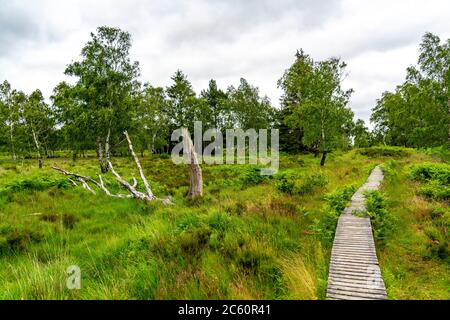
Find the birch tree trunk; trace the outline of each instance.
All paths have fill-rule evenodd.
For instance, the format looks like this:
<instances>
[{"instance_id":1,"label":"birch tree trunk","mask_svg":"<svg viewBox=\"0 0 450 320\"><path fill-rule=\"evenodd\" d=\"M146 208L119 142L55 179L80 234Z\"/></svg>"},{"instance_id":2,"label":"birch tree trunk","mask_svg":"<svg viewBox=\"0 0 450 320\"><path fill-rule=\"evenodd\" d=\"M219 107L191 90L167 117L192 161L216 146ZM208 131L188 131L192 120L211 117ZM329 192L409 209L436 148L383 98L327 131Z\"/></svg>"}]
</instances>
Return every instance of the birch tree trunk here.
<instances>
[{"instance_id":1,"label":"birch tree trunk","mask_svg":"<svg viewBox=\"0 0 450 320\"><path fill-rule=\"evenodd\" d=\"M13 132L13 123L11 123L10 126L10 137L11 147L12 157L13 161L16 161L17 159L15 151L14 141Z\"/></svg>"},{"instance_id":2,"label":"birch tree trunk","mask_svg":"<svg viewBox=\"0 0 450 320\"><path fill-rule=\"evenodd\" d=\"M448 141L450 144L450 96L448 99L448 109L449 117L448 132Z\"/></svg>"},{"instance_id":3,"label":"birch tree trunk","mask_svg":"<svg viewBox=\"0 0 450 320\"><path fill-rule=\"evenodd\" d=\"M41 170L42 167L42 160L40 151L40 147L35 131L33 127L31 127L33 139L34 141L37 153L38 165Z\"/></svg>"},{"instance_id":4,"label":"birch tree trunk","mask_svg":"<svg viewBox=\"0 0 450 320\"><path fill-rule=\"evenodd\" d=\"M203 192L203 186L202 171L198 161L197 155L192 141L189 133L186 128L182 128L182 134L184 146L184 152L186 152L188 160L188 164L190 181L190 186L188 196L193 199L197 198L202 196Z\"/></svg>"},{"instance_id":5,"label":"birch tree trunk","mask_svg":"<svg viewBox=\"0 0 450 320\"><path fill-rule=\"evenodd\" d=\"M105 142L105 149L106 159L106 163L110 162L110 140L111 130L109 126ZM108 168L108 166L107 165L106 168L106 172Z\"/></svg>"},{"instance_id":6,"label":"birch tree trunk","mask_svg":"<svg viewBox=\"0 0 450 320\"><path fill-rule=\"evenodd\" d=\"M101 140L98 136L97 138L97 156L100 168L102 173L106 173L108 164L107 163L104 159L103 156L103 148Z\"/></svg>"},{"instance_id":7,"label":"birch tree trunk","mask_svg":"<svg viewBox=\"0 0 450 320\"><path fill-rule=\"evenodd\" d=\"M145 187L146 191L146 193L149 199L153 199L155 197L154 196L150 188L150 186L143 172L140 162L133 149L133 146L130 138L127 131L125 131L124 134L127 140L129 147L129 149L134 159L136 166L138 169L141 178Z\"/></svg>"}]
</instances>

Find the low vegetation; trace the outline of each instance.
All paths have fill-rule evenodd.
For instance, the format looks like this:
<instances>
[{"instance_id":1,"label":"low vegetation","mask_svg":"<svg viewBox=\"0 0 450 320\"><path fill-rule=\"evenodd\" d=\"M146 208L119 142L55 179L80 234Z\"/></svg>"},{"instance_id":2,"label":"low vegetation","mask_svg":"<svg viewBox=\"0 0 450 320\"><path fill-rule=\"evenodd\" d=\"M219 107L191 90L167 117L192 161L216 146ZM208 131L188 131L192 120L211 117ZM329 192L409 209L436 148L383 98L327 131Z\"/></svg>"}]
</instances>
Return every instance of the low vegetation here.
<instances>
[{"instance_id":1,"label":"low vegetation","mask_svg":"<svg viewBox=\"0 0 450 320\"><path fill-rule=\"evenodd\" d=\"M382 166L386 177L382 187L382 201L381 212L388 213L388 230L396 230L386 234L382 238L384 245L379 251L380 265L387 288L388 294L391 299L450 299L449 256L448 230L449 224L449 201L442 198L424 195L423 187L439 176L448 168L447 164L436 162L430 162L428 157L415 153L409 157L388 161Z\"/></svg>"},{"instance_id":2,"label":"low vegetation","mask_svg":"<svg viewBox=\"0 0 450 320\"><path fill-rule=\"evenodd\" d=\"M144 156L142 165L156 196L171 196L174 204L167 206L156 202L147 203L130 199L115 199L100 193L94 195L80 186L75 187L49 167L54 164L92 176L98 170L95 157L80 158L75 162L61 158L47 160L40 171L29 161L14 164L9 160L2 160L0 167L0 222L0 298L29 299L114 299L321 299L325 297L328 263L337 218L358 186L362 184L375 165L384 162L387 176L382 192L370 194L369 211L374 217L377 240L386 244L379 249L382 272L385 278L390 298L449 298L448 289L448 206L447 202L422 196L420 182L413 182L411 187L403 183L412 179L410 171L425 160L438 166L429 155L408 151L404 157L368 157L357 151L330 154L328 166L320 167L313 155L282 156L280 172L273 177L260 177L258 165L206 165L202 167L205 184L204 197L191 202L185 196L190 186L186 167L174 165L167 157ZM72 265L80 265L83 287L79 290L66 289L66 269ZM114 158L118 172L126 174L135 166L131 158ZM105 174L105 182L111 190L120 190L119 186L110 174ZM286 189L280 185L290 185L294 187ZM386 231L395 226L395 233Z\"/></svg>"}]
</instances>

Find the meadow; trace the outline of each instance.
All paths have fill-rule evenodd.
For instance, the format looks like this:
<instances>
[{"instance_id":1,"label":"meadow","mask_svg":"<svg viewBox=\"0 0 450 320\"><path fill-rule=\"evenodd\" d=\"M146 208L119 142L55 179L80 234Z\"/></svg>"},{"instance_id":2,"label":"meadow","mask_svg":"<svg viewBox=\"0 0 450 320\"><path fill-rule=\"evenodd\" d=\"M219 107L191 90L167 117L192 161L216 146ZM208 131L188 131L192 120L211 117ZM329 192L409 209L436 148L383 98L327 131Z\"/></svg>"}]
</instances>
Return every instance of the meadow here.
<instances>
[{"instance_id":1,"label":"meadow","mask_svg":"<svg viewBox=\"0 0 450 320\"><path fill-rule=\"evenodd\" d=\"M95 178L98 173L98 163L94 154L74 160L62 153L53 158L44 160L43 169L38 169L35 160L9 160L7 155L2 156L0 162L0 299L324 299L332 239L338 216L354 192L365 180L374 166L381 164L386 176L380 191L368 196L369 213L372 217L380 265L390 299L450 299L450 292L448 227L450 223L450 167L445 153L393 147L385 148L377 147L330 153L324 168L319 165L320 159L310 154L280 155L280 171L272 177L261 176L257 165L203 165L204 197L191 201L185 196L190 185L186 166L173 164L167 155L144 155L140 161L156 197L172 197L173 204L165 205L158 201L148 203L134 199L118 199L110 197L98 190L93 194L79 186L73 186L66 177L51 169L52 165ZM115 169L130 181L135 167L133 160L127 157L113 157ZM70 290L66 287L67 267L78 265L81 271L81 290ZM103 177L109 189L116 192L121 188L110 173Z\"/></svg>"}]
</instances>

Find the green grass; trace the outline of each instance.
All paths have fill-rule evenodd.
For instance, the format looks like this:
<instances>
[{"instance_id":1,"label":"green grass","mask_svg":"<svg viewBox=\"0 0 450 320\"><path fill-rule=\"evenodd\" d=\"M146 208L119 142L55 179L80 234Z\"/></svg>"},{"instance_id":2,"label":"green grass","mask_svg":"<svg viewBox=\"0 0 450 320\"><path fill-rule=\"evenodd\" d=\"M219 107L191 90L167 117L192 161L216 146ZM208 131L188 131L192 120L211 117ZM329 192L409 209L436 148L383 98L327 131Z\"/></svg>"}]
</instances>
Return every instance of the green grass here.
<instances>
[{"instance_id":1,"label":"green grass","mask_svg":"<svg viewBox=\"0 0 450 320\"><path fill-rule=\"evenodd\" d=\"M99 192L94 195L80 187L73 187L64 176L49 168L53 165L96 178L98 170L95 158L81 158L74 162L64 157L45 160L43 170L38 170L34 160L12 162L5 157L0 160L0 299L324 299L325 292L332 231L337 217L336 212L347 200L342 191L363 184L374 165L385 162L392 165L400 174L389 176L382 192L387 195L387 207L398 222L395 236L385 238L386 245L380 253L382 269L391 298L449 298L448 263L426 248L430 240L420 228L423 216L415 211L439 206L448 211L447 203L428 199L416 194L419 184L408 177L409 165L438 159L409 149L392 153L378 150L369 152L365 149L331 154L324 169L319 167L319 159L309 155L281 155L280 172L273 177L260 178L258 165L203 165L205 192L203 199L193 202L186 200L189 180L186 167L173 165L166 157L146 156L140 161L157 197L171 195L175 205L165 206L159 202L147 203L132 199L116 199ZM81 270L82 281L80 290L68 290L66 268L77 264ZM137 173L133 162L127 158L114 158L115 169L130 180L132 172ZM121 189L111 175L103 177L109 189L116 192ZM420 207L413 208L411 200L420 201ZM292 189L280 188L281 183L292 185ZM438 219L446 215L437 212Z\"/></svg>"},{"instance_id":2,"label":"green grass","mask_svg":"<svg viewBox=\"0 0 450 320\"><path fill-rule=\"evenodd\" d=\"M448 257L439 257L433 250L434 246L445 245L448 251L448 217L449 211L448 202L442 200L432 199L421 194L421 184L411 179L411 172L416 168L418 163L425 163L421 158L414 157L396 161L388 162L384 167L386 178L382 188L387 200L387 209L395 221L395 233L383 240L387 243L383 250L379 250L380 264L390 299L450 299L450 291L449 262ZM435 220L441 219L433 216L437 209L442 213L437 216L446 214L447 220L447 229L442 228L441 242L447 240L446 244L439 243L436 239L431 238L426 234L431 230L438 232Z\"/></svg>"}]
</instances>

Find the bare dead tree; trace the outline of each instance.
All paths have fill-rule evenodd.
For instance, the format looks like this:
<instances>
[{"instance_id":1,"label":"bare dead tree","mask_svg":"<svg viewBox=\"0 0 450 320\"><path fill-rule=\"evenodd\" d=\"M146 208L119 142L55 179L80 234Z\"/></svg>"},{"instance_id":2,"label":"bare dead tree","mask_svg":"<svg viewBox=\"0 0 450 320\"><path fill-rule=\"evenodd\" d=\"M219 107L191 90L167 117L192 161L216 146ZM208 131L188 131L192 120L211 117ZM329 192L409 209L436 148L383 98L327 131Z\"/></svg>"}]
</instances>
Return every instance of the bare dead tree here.
<instances>
[{"instance_id":1,"label":"bare dead tree","mask_svg":"<svg viewBox=\"0 0 450 320\"><path fill-rule=\"evenodd\" d=\"M194 199L203 195L203 184L202 171L198 161L197 155L195 151L194 145L192 141L189 133L186 128L182 128L182 135L184 146L183 144L184 151L187 155L188 164L189 168L190 186L188 196Z\"/></svg>"},{"instance_id":2,"label":"bare dead tree","mask_svg":"<svg viewBox=\"0 0 450 320\"><path fill-rule=\"evenodd\" d=\"M76 173L70 172L54 166L51 168L65 175L79 180L84 188L95 194L95 191L88 184L92 183L99 189L109 196L120 198L135 198L146 201L159 200L166 204L170 204L171 202L169 198L165 199L158 199L153 194L147 179L144 174L138 158L134 152L132 142L126 130L124 134L128 143L130 152L133 157L141 179L144 185L146 191L142 192L137 189L138 182L134 176L132 177L133 181L132 184L127 181L120 175L116 172L111 161L107 160L107 164L109 169L121 186L128 190L129 194L114 194L107 189L104 183L102 176L99 173L99 182L89 177L81 175ZM76 185L76 182L69 178L72 184Z\"/></svg>"}]
</instances>

